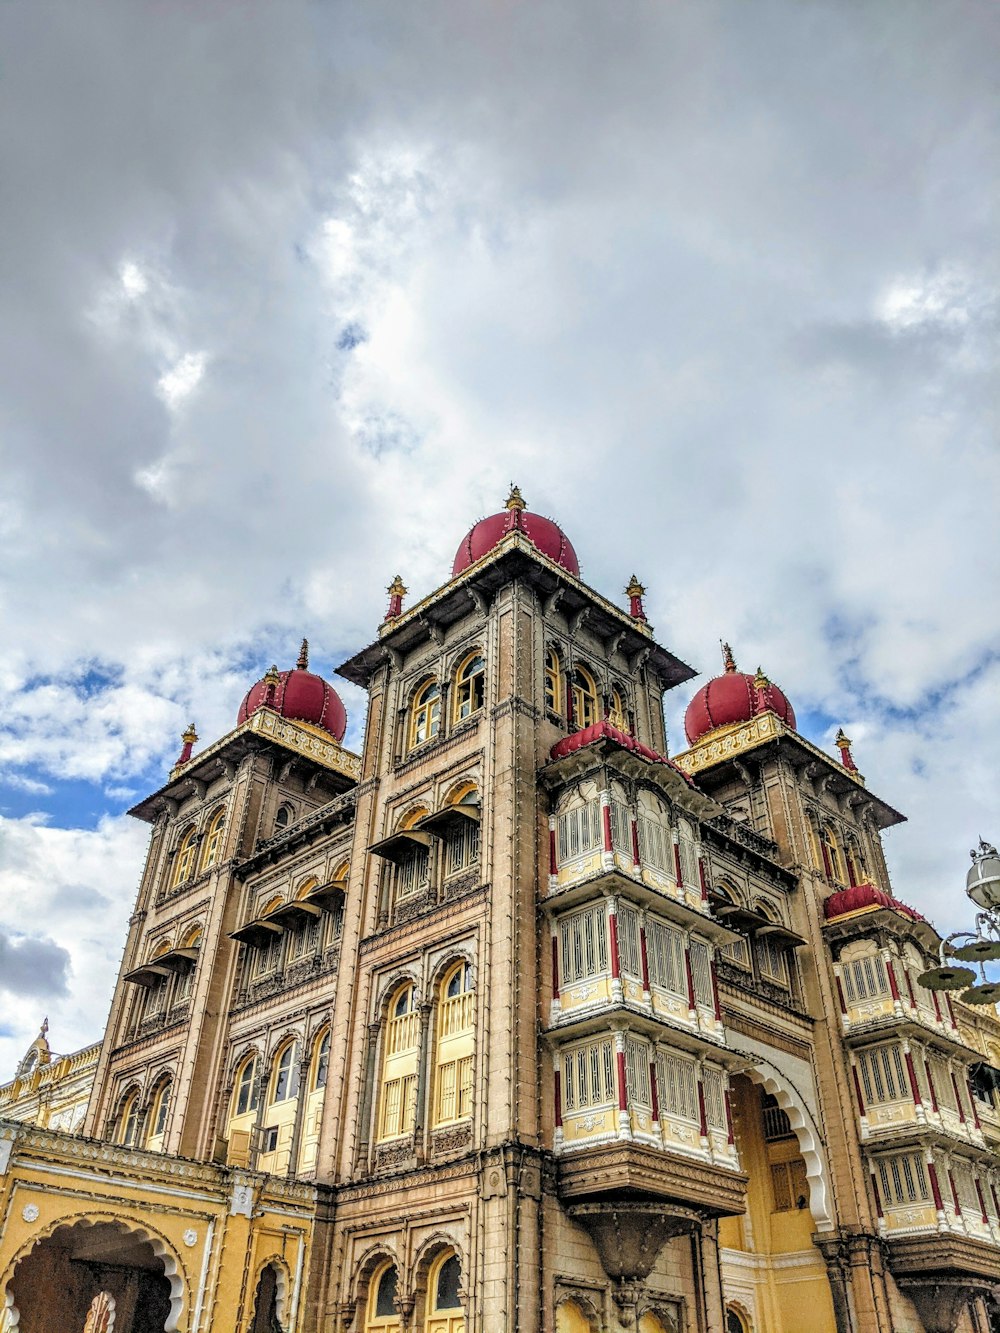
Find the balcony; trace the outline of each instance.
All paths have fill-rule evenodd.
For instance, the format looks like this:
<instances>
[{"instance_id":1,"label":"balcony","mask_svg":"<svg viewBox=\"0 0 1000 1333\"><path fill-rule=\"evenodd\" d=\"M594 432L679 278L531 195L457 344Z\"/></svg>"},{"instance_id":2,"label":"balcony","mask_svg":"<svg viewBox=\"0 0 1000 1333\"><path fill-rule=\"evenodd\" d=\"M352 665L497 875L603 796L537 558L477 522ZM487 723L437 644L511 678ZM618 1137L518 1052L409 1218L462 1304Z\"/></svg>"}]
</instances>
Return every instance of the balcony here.
<instances>
[{"instance_id":1,"label":"balcony","mask_svg":"<svg viewBox=\"0 0 1000 1333\"><path fill-rule=\"evenodd\" d=\"M747 1177L740 1172L737 1162L725 1165L704 1161L693 1161L689 1154L660 1150L644 1144L617 1140L591 1146L584 1151L562 1157L558 1164L557 1189L560 1199L569 1205L617 1197L670 1202L695 1209L701 1215L719 1216L740 1214L746 1211Z\"/></svg>"}]
</instances>

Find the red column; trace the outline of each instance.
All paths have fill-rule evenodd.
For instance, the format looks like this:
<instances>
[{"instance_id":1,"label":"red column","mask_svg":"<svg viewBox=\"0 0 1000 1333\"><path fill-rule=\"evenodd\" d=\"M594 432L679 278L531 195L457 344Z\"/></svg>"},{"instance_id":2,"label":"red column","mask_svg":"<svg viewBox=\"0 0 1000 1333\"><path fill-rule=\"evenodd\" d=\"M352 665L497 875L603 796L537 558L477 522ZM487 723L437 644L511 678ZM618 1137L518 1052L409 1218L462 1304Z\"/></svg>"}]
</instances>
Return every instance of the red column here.
<instances>
[{"instance_id":1,"label":"red column","mask_svg":"<svg viewBox=\"0 0 1000 1333\"><path fill-rule=\"evenodd\" d=\"M689 949L688 945L685 943L685 963L689 1009L696 1012L696 1000L693 979L693 975Z\"/></svg>"},{"instance_id":2,"label":"red column","mask_svg":"<svg viewBox=\"0 0 1000 1333\"><path fill-rule=\"evenodd\" d=\"M710 974L712 986L715 1017L717 1021L722 1021L721 1008L716 971L715 958L710 959Z\"/></svg>"},{"instance_id":3,"label":"red column","mask_svg":"<svg viewBox=\"0 0 1000 1333\"><path fill-rule=\"evenodd\" d=\"M847 1009L840 975L835 974L835 981L840 1011L845 1017L847 1014Z\"/></svg>"},{"instance_id":4,"label":"red column","mask_svg":"<svg viewBox=\"0 0 1000 1333\"><path fill-rule=\"evenodd\" d=\"M727 1086L724 1090L724 1100L727 1128L727 1140L730 1145L734 1144L734 1129L731 1105L730 1091Z\"/></svg>"},{"instance_id":5,"label":"red column","mask_svg":"<svg viewBox=\"0 0 1000 1333\"><path fill-rule=\"evenodd\" d=\"M820 834L820 843L824 867L827 879L832 879L832 873L828 850L826 844Z\"/></svg>"},{"instance_id":6,"label":"red column","mask_svg":"<svg viewBox=\"0 0 1000 1333\"><path fill-rule=\"evenodd\" d=\"M875 1173L871 1172L871 1179L875 1200L877 1214L878 1218L884 1220L884 1215L879 1187Z\"/></svg>"},{"instance_id":7,"label":"red column","mask_svg":"<svg viewBox=\"0 0 1000 1333\"><path fill-rule=\"evenodd\" d=\"M953 1029L957 1030L957 1024L950 995L945 991L945 997L950 1019L951 1025Z\"/></svg>"},{"instance_id":8,"label":"red column","mask_svg":"<svg viewBox=\"0 0 1000 1333\"><path fill-rule=\"evenodd\" d=\"M610 805L602 804L602 812L604 843L604 849L607 853L613 851Z\"/></svg>"},{"instance_id":9,"label":"red column","mask_svg":"<svg viewBox=\"0 0 1000 1333\"><path fill-rule=\"evenodd\" d=\"M866 1109L859 1077L856 1065L852 1064L851 1067L855 1092L860 1114L862 1116L866 1116Z\"/></svg>"},{"instance_id":10,"label":"red column","mask_svg":"<svg viewBox=\"0 0 1000 1333\"><path fill-rule=\"evenodd\" d=\"M983 1191L978 1175L977 1174L974 1178L978 1199L980 1205L982 1222L988 1225L988 1218Z\"/></svg>"},{"instance_id":11,"label":"red column","mask_svg":"<svg viewBox=\"0 0 1000 1333\"><path fill-rule=\"evenodd\" d=\"M937 992L932 990L931 994L934 1006L936 1018L941 1022L942 1015Z\"/></svg>"},{"instance_id":12,"label":"red column","mask_svg":"<svg viewBox=\"0 0 1000 1333\"><path fill-rule=\"evenodd\" d=\"M966 1084L969 1095L970 1104L972 1109L975 1128L981 1130L981 1124L976 1103L976 1099L972 1088L971 1081L967 1077Z\"/></svg>"},{"instance_id":13,"label":"red column","mask_svg":"<svg viewBox=\"0 0 1000 1333\"><path fill-rule=\"evenodd\" d=\"M953 1203L954 1210L957 1217L962 1216L962 1211L956 1188L952 1172L949 1166L948 1175Z\"/></svg>"},{"instance_id":14,"label":"red column","mask_svg":"<svg viewBox=\"0 0 1000 1333\"><path fill-rule=\"evenodd\" d=\"M557 855L556 832L555 828L550 828L549 834L550 854L550 874L554 876L558 870Z\"/></svg>"},{"instance_id":15,"label":"red column","mask_svg":"<svg viewBox=\"0 0 1000 1333\"><path fill-rule=\"evenodd\" d=\"M643 990L648 993L650 989L649 978L648 957L646 931L644 926L640 926L640 944L641 962L642 982Z\"/></svg>"},{"instance_id":16,"label":"red column","mask_svg":"<svg viewBox=\"0 0 1000 1333\"><path fill-rule=\"evenodd\" d=\"M939 1110L932 1070L929 1062L925 1057L924 1062L926 1076L930 1093L932 1110L936 1112Z\"/></svg>"},{"instance_id":17,"label":"red column","mask_svg":"<svg viewBox=\"0 0 1000 1333\"><path fill-rule=\"evenodd\" d=\"M555 1124L557 1128L562 1128L561 1084L561 1074L557 1067L554 1074L554 1114Z\"/></svg>"},{"instance_id":18,"label":"red column","mask_svg":"<svg viewBox=\"0 0 1000 1333\"><path fill-rule=\"evenodd\" d=\"M886 960L886 966L892 999L897 1003L900 999L900 995L892 959Z\"/></svg>"},{"instance_id":19,"label":"red column","mask_svg":"<svg viewBox=\"0 0 1000 1333\"><path fill-rule=\"evenodd\" d=\"M915 1106L920 1107L922 1104L918 1083L916 1077L912 1053L908 1050L905 1054L906 1067L912 1095Z\"/></svg>"},{"instance_id":20,"label":"red column","mask_svg":"<svg viewBox=\"0 0 1000 1333\"><path fill-rule=\"evenodd\" d=\"M935 1207L938 1212L944 1212L944 1205L935 1164L932 1161L927 1168Z\"/></svg>"},{"instance_id":21,"label":"red column","mask_svg":"<svg viewBox=\"0 0 1000 1333\"><path fill-rule=\"evenodd\" d=\"M703 858L699 854L698 861L699 878L700 884L702 901L705 902L708 898L708 890Z\"/></svg>"},{"instance_id":22,"label":"red column","mask_svg":"<svg viewBox=\"0 0 1000 1333\"><path fill-rule=\"evenodd\" d=\"M557 1001L560 997L559 976L559 948L557 936L552 935L552 987L553 999Z\"/></svg>"},{"instance_id":23,"label":"red column","mask_svg":"<svg viewBox=\"0 0 1000 1333\"><path fill-rule=\"evenodd\" d=\"M702 1078L699 1070L697 1078L697 1084L700 1126L700 1135L704 1138L708 1138L708 1130L706 1106Z\"/></svg>"},{"instance_id":24,"label":"red column","mask_svg":"<svg viewBox=\"0 0 1000 1333\"><path fill-rule=\"evenodd\" d=\"M625 1055L623 1050L617 1053L617 1062L619 1089L619 1110L627 1112L628 1108L626 1082L626 1076Z\"/></svg>"},{"instance_id":25,"label":"red column","mask_svg":"<svg viewBox=\"0 0 1000 1333\"><path fill-rule=\"evenodd\" d=\"M904 977L907 985L910 1007L916 1009L917 1006L911 977L909 971L904 966Z\"/></svg>"},{"instance_id":26,"label":"red column","mask_svg":"<svg viewBox=\"0 0 1000 1333\"><path fill-rule=\"evenodd\" d=\"M673 844L674 848L675 872L676 882L678 886L682 886L682 873L679 846L676 842Z\"/></svg>"},{"instance_id":27,"label":"red column","mask_svg":"<svg viewBox=\"0 0 1000 1333\"><path fill-rule=\"evenodd\" d=\"M634 866L638 867L641 861L639 844L638 827L637 822L634 818L631 823L632 856Z\"/></svg>"},{"instance_id":28,"label":"red column","mask_svg":"<svg viewBox=\"0 0 1000 1333\"><path fill-rule=\"evenodd\" d=\"M612 979L620 978L620 966L616 912L611 912L608 917L610 938L610 958Z\"/></svg>"},{"instance_id":29,"label":"red column","mask_svg":"<svg viewBox=\"0 0 1000 1333\"><path fill-rule=\"evenodd\" d=\"M660 1116L655 1061L650 1061L649 1066L650 1076L651 1098L653 1119L659 1123Z\"/></svg>"},{"instance_id":30,"label":"red column","mask_svg":"<svg viewBox=\"0 0 1000 1333\"><path fill-rule=\"evenodd\" d=\"M960 1095L957 1081L954 1072L950 1070L950 1076L953 1088L960 1121L963 1125L966 1121L966 1117Z\"/></svg>"},{"instance_id":31,"label":"red column","mask_svg":"<svg viewBox=\"0 0 1000 1333\"><path fill-rule=\"evenodd\" d=\"M997 1192L991 1181L990 1184L990 1188L996 1211L996 1215L1000 1220L1000 1200L998 1200Z\"/></svg>"}]
</instances>

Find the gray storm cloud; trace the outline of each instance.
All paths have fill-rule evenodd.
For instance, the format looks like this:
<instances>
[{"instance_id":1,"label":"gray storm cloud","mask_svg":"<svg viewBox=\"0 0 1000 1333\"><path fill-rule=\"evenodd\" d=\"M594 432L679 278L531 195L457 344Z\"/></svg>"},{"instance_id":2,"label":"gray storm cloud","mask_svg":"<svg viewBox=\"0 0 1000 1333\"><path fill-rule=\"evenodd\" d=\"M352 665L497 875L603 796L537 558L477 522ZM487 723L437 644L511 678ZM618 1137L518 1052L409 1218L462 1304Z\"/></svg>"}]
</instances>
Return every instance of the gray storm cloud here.
<instances>
[{"instance_id":1,"label":"gray storm cloud","mask_svg":"<svg viewBox=\"0 0 1000 1333\"><path fill-rule=\"evenodd\" d=\"M1 816L6 773L34 792L50 821L7 820L38 873L101 891L114 863L119 920L81 899L73 932L74 980L114 966L134 881L139 843L122 821L69 831L57 805L61 778L92 782L112 815L168 766L191 716L206 740L231 727L242 690L273 659L289 665L304 633L323 672L372 637L397 569L417 596L443 581L465 527L500 504L510 479L570 532L589 582L616 597L635 568L660 637L702 670L715 671L720 636L783 684L815 741L847 725L870 783L914 820L889 838L897 891L945 922L958 911L967 847L994 822L1000 685L996 584L998 250L996 149L1000 28L984 3L759 3L429 5L51 3L0 10L0 227L0 548ZM95 1035L107 996L95 986L78 1005L80 1042ZM28 880L0 911L7 928L27 928ZM345 686L353 743L360 743L364 698ZM669 707L676 749L684 698Z\"/></svg>"}]
</instances>

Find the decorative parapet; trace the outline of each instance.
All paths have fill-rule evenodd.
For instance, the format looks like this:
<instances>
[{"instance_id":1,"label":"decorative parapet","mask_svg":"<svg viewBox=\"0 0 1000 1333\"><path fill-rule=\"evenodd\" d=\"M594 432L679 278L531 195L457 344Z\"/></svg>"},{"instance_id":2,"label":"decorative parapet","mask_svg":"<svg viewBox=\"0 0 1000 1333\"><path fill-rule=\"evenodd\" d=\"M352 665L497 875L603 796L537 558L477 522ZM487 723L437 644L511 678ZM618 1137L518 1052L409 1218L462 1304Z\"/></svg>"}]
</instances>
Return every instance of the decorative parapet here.
<instances>
[{"instance_id":1,"label":"decorative parapet","mask_svg":"<svg viewBox=\"0 0 1000 1333\"><path fill-rule=\"evenodd\" d=\"M345 749L333 738L320 734L318 730L282 717L272 709L261 707L256 710L238 730L242 733L257 733L279 744L355 781L359 780L361 775L361 761L359 756Z\"/></svg>"},{"instance_id":2,"label":"decorative parapet","mask_svg":"<svg viewBox=\"0 0 1000 1333\"><path fill-rule=\"evenodd\" d=\"M692 774L717 764L788 732L789 728L772 712L765 712L747 722L735 723L713 731L686 751L674 756L674 762L686 772Z\"/></svg>"}]
</instances>

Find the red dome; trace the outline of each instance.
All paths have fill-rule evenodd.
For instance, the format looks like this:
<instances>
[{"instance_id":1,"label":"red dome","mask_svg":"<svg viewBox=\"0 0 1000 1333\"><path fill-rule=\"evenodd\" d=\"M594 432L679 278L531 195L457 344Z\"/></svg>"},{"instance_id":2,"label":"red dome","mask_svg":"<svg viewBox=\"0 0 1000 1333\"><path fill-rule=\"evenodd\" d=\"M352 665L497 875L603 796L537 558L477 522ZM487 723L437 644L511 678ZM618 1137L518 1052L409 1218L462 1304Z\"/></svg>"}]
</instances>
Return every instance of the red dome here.
<instances>
[{"instance_id":1,"label":"red dome","mask_svg":"<svg viewBox=\"0 0 1000 1333\"><path fill-rule=\"evenodd\" d=\"M323 728L339 742L343 740L347 724L346 710L336 690L321 677L308 670L308 645L304 639L298 666L293 670L278 672L274 667L248 691L240 706L237 723L242 724L261 707L267 705L286 718L311 724Z\"/></svg>"},{"instance_id":2,"label":"red dome","mask_svg":"<svg viewBox=\"0 0 1000 1333\"><path fill-rule=\"evenodd\" d=\"M785 694L758 670L756 676L738 671L728 645L724 645L725 673L710 681L697 692L689 704L685 714L685 732L690 745L709 732L733 723L748 721L766 711L772 711L792 728L796 726L795 714Z\"/></svg>"},{"instance_id":3,"label":"red dome","mask_svg":"<svg viewBox=\"0 0 1000 1333\"><path fill-rule=\"evenodd\" d=\"M579 564L574 548L562 529L555 522L539 515L527 513L518 489L513 487L505 511L478 521L460 544L454 561L452 575L456 576L494 549L507 534L515 530L521 532L541 553L579 578Z\"/></svg>"}]
</instances>

